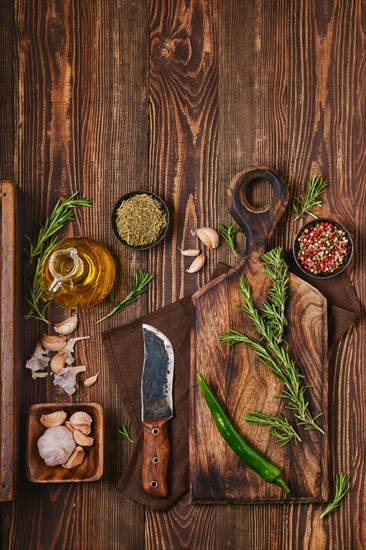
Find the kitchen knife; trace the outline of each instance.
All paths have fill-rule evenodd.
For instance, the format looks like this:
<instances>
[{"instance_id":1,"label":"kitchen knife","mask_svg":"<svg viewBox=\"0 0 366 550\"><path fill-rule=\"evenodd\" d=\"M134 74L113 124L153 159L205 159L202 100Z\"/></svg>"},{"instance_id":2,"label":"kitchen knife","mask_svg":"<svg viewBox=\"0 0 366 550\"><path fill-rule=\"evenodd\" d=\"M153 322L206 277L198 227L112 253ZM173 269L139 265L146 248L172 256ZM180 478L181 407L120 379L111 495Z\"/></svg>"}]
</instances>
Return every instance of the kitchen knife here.
<instances>
[{"instance_id":1,"label":"kitchen knife","mask_svg":"<svg viewBox=\"0 0 366 550\"><path fill-rule=\"evenodd\" d=\"M161 498L167 496L167 473L170 451L170 447L167 426L167 422L173 415L173 396L174 352L171 342L161 331L147 324L143 324L144 354L144 360L141 384L142 417L143 425L143 449L142 482L143 487L146 492L156 497Z\"/></svg>"}]
</instances>

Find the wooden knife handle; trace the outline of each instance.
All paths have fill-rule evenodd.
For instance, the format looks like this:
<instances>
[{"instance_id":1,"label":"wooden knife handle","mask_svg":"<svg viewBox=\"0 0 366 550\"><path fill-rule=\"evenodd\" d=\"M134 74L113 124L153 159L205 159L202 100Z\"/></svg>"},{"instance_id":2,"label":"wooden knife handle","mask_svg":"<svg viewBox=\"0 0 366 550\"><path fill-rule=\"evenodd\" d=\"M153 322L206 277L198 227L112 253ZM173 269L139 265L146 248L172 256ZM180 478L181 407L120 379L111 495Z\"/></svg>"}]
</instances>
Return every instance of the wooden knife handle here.
<instances>
[{"instance_id":1,"label":"wooden knife handle","mask_svg":"<svg viewBox=\"0 0 366 550\"><path fill-rule=\"evenodd\" d=\"M157 421L149 421L143 422L143 453L142 476L142 482L144 490L148 493L158 498L166 497L168 493L167 486L167 474L170 452L170 447L166 420L161 420Z\"/></svg>"}]
</instances>

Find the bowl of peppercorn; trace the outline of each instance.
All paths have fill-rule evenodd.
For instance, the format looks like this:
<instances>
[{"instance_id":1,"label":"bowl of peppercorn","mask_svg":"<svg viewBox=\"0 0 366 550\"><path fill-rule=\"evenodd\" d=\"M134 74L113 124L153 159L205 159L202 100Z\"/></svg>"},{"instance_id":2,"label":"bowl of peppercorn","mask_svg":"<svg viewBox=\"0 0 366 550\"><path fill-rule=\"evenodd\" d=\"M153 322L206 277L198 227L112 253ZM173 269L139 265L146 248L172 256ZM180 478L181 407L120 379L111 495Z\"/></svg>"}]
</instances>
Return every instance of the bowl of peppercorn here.
<instances>
[{"instance_id":1,"label":"bowl of peppercorn","mask_svg":"<svg viewBox=\"0 0 366 550\"><path fill-rule=\"evenodd\" d=\"M351 260L353 252L353 243L349 232L342 225L335 221L328 219L317 219L309 222L302 226L295 238L293 252L295 261L300 270L305 274L311 277L318 278L331 278L343 272L348 266Z\"/></svg>"}]
</instances>

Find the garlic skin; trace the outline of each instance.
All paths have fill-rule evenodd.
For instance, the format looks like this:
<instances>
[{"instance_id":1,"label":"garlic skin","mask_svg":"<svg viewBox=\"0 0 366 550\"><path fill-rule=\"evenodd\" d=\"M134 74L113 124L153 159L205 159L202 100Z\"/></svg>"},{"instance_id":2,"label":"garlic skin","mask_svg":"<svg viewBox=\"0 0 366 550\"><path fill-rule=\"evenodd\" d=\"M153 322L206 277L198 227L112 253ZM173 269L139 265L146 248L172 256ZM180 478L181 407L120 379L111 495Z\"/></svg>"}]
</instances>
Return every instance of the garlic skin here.
<instances>
[{"instance_id":1,"label":"garlic skin","mask_svg":"<svg viewBox=\"0 0 366 550\"><path fill-rule=\"evenodd\" d=\"M76 445L73 435L65 426L49 427L42 436L38 439L37 444L40 456L45 461L46 465L53 467L54 466L65 464L75 449Z\"/></svg>"},{"instance_id":2,"label":"garlic skin","mask_svg":"<svg viewBox=\"0 0 366 550\"><path fill-rule=\"evenodd\" d=\"M205 253L203 253L198 256L195 259L192 263L190 267L186 270L189 273L195 273L199 271L203 266L205 264L206 258L204 254Z\"/></svg>"},{"instance_id":3,"label":"garlic skin","mask_svg":"<svg viewBox=\"0 0 366 550\"><path fill-rule=\"evenodd\" d=\"M64 423L67 417L67 414L62 410L60 411L56 411L47 415L42 415L40 419L40 421L44 426L49 427L54 427L59 426Z\"/></svg>"},{"instance_id":4,"label":"garlic skin","mask_svg":"<svg viewBox=\"0 0 366 550\"><path fill-rule=\"evenodd\" d=\"M53 384L61 386L68 395L72 395L76 390L76 375L80 372L85 372L87 368L83 365L72 367L66 367L61 370L58 374L55 374Z\"/></svg>"},{"instance_id":5,"label":"garlic skin","mask_svg":"<svg viewBox=\"0 0 366 550\"><path fill-rule=\"evenodd\" d=\"M71 469L76 467L80 465L84 460L85 456L85 452L81 446L77 446L69 458L66 463L62 464L63 467L67 469Z\"/></svg>"},{"instance_id":6,"label":"garlic skin","mask_svg":"<svg viewBox=\"0 0 366 550\"><path fill-rule=\"evenodd\" d=\"M193 234L198 236L198 237L203 243L206 246L210 249L215 249L218 247L219 243L219 236L216 230L212 228L208 227L204 227L197 229Z\"/></svg>"},{"instance_id":7,"label":"garlic skin","mask_svg":"<svg viewBox=\"0 0 366 550\"><path fill-rule=\"evenodd\" d=\"M183 256L192 257L198 256L200 254L200 250L198 249L189 249L183 250L179 248L180 251Z\"/></svg>"},{"instance_id":8,"label":"garlic skin","mask_svg":"<svg viewBox=\"0 0 366 550\"><path fill-rule=\"evenodd\" d=\"M65 320L61 322L54 325L54 329L57 333L65 336L69 335L76 330L76 329L78 325L78 316L75 314Z\"/></svg>"},{"instance_id":9,"label":"garlic skin","mask_svg":"<svg viewBox=\"0 0 366 550\"><path fill-rule=\"evenodd\" d=\"M48 376L48 372L33 372L32 375L32 377L34 380L38 378L46 378Z\"/></svg>"},{"instance_id":10,"label":"garlic skin","mask_svg":"<svg viewBox=\"0 0 366 550\"><path fill-rule=\"evenodd\" d=\"M25 367L29 369L34 373L38 370L44 370L48 365L51 359L48 355L48 350L43 349L41 342L37 342L35 349L30 359L26 363Z\"/></svg>"},{"instance_id":11,"label":"garlic skin","mask_svg":"<svg viewBox=\"0 0 366 550\"><path fill-rule=\"evenodd\" d=\"M74 347L77 342L81 340L89 339L91 337L89 336L83 336L85 337L80 337L70 338L65 346L65 351L68 352L66 351L74 352Z\"/></svg>"},{"instance_id":12,"label":"garlic skin","mask_svg":"<svg viewBox=\"0 0 366 550\"><path fill-rule=\"evenodd\" d=\"M66 341L63 337L59 336L55 336L51 335L43 334L41 338L42 345L46 350L53 351L59 351L66 347Z\"/></svg>"},{"instance_id":13,"label":"garlic skin","mask_svg":"<svg viewBox=\"0 0 366 550\"><path fill-rule=\"evenodd\" d=\"M99 374L99 372L95 375L85 379L84 382L83 382L86 387L90 387L92 385L97 381Z\"/></svg>"},{"instance_id":14,"label":"garlic skin","mask_svg":"<svg viewBox=\"0 0 366 550\"><path fill-rule=\"evenodd\" d=\"M60 373L65 366L67 359L67 355L65 352L61 351L62 352L59 352L51 359L50 366L51 369L54 374L60 374Z\"/></svg>"}]
</instances>

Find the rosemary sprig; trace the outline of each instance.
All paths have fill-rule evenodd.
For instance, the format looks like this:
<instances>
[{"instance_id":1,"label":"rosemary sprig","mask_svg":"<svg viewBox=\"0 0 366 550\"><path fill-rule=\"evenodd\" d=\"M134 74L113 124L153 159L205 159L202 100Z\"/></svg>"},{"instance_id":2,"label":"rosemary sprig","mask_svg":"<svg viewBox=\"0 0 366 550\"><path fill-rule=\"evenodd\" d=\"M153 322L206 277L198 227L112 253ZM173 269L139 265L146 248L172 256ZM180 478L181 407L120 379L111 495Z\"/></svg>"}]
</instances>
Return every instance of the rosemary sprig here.
<instances>
[{"instance_id":1,"label":"rosemary sprig","mask_svg":"<svg viewBox=\"0 0 366 550\"><path fill-rule=\"evenodd\" d=\"M256 411L250 411L245 418L246 421L252 423L263 426L267 426L271 428L270 433L277 438L277 442L281 448L293 440L296 444L302 441L297 432L285 417L281 413L277 416L272 416Z\"/></svg>"},{"instance_id":2,"label":"rosemary sprig","mask_svg":"<svg viewBox=\"0 0 366 550\"><path fill-rule=\"evenodd\" d=\"M218 227L218 232L221 237L225 240L229 247L231 251L235 254L237 254L236 241L236 236L238 232L241 232L241 229L239 227L235 227L233 224L229 224L227 227L219 222Z\"/></svg>"},{"instance_id":3,"label":"rosemary sprig","mask_svg":"<svg viewBox=\"0 0 366 550\"><path fill-rule=\"evenodd\" d=\"M262 314L276 342L279 343L282 341L284 330L288 323L285 314L285 305L287 296L288 280L288 266L282 256L282 248L275 248L263 255L264 271L271 280L273 285L268 292L268 299L262 303Z\"/></svg>"},{"instance_id":4,"label":"rosemary sprig","mask_svg":"<svg viewBox=\"0 0 366 550\"><path fill-rule=\"evenodd\" d=\"M335 493L332 499L327 503L322 512L320 517L323 518L334 511L339 508L342 500L345 497L349 490L349 486L348 484L350 480L350 476L346 473L341 473L336 475L335 486Z\"/></svg>"},{"instance_id":5,"label":"rosemary sprig","mask_svg":"<svg viewBox=\"0 0 366 550\"><path fill-rule=\"evenodd\" d=\"M293 211L292 215L295 217L295 221L301 218L303 218L310 214L315 219L318 217L311 210L316 206L321 206L322 202L319 197L323 191L324 191L328 184L326 181L324 181L320 175L313 175L308 182L308 186L306 192L298 197L294 199L293 207Z\"/></svg>"},{"instance_id":6,"label":"rosemary sprig","mask_svg":"<svg viewBox=\"0 0 366 550\"><path fill-rule=\"evenodd\" d=\"M155 276L155 274L151 274L140 269L135 271L135 274L131 281L131 285L130 289L127 294L119 303L115 305L109 313L102 318L98 320L96 324L97 324L116 314L122 312L127 306L131 305L137 301L138 296L142 294L148 290L148 286L149 284Z\"/></svg>"},{"instance_id":7,"label":"rosemary sprig","mask_svg":"<svg viewBox=\"0 0 366 550\"><path fill-rule=\"evenodd\" d=\"M245 299L241 309L249 315L263 343L232 329L220 335L220 341L229 343L233 350L236 344L241 343L256 353L260 361L267 366L278 379L284 384L285 388L278 397L288 399L287 408L293 411L299 425L303 425L305 430L317 430L324 434L322 429L316 424L316 420L324 413L320 412L313 418L309 410L309 403L305 395L308 387L302 384L302 376L293 360L289 356L287 343L278 341L282 336L284 324L282 320L275 327L275 316L271 315L267 323L268 316L261 315L254 305L249 285L244 274L240 280L239 290ZM272 275L274 279L280 279L287 276L282 265L273 261L282 249L274 249L269 256L265 254L263 258L267 272L273 269ZM282 293L286 292L287 283L276 286L276 301L271 305L278 304L282 306L285 302L286 296ZM274 306L277 315L279 311L278 306Z\"/></svg>"},{"instance_id":8,"label":"rosemary sprig","mask_svg":"<svg viewBox=\"0 0 366 550\"><path fill-rule=\"evenodd\" d=\"M27 251L28 255L28 259L25 265L25 272L26 274L32 267L37 256L41 256L44 252L46 248L55 244L56 239L50 242L50 240L54 235L60 231L66 222L74 219L74 209L80 206L85 206L90 207L91 203L90 199L82 198L77 198L78 192L75 193L63 199L59 199L50 215L46 219L44 223L40 228L36 237L33 241L30 237L26 236L29 242L29 247Z\"/></svg>"},{"instance_id":9,"label":"rosemary sprig","mask_svg":"<svg viewBox=\"0 0 366 550\"><path fill-rule=\"evenodd\" d=\"M48 323L45 314L47 306L47 301L44 294L43 285L43 278L42 274L44 261L48 253L57 241L57 234L62 228L66 222L74 219L74 210L79 206L91 206L91 200L84 198L77 198L78 191L64 199L58 200L51 213L40 227L37 234L33 240L28 236L25 236L29 243L26 249L27 260L24 267L25 278L29 296L25 298L30 307L29 312L25 315L25 319L34 318Z\"/></svg>"},{"instance_id":10,"label":"rosemary sprig","mask_svg":"<svg viewBox=\"0 0 366 550\"><path fill-rule=\"evenodd\" d=\"M129 421L127 425L123 424L118 428L119 436L121 439L125 439L131 442L132 443L134 443L134 441L131 437L131 421Z\"/></svg>"}]
</instances>

